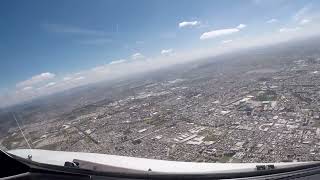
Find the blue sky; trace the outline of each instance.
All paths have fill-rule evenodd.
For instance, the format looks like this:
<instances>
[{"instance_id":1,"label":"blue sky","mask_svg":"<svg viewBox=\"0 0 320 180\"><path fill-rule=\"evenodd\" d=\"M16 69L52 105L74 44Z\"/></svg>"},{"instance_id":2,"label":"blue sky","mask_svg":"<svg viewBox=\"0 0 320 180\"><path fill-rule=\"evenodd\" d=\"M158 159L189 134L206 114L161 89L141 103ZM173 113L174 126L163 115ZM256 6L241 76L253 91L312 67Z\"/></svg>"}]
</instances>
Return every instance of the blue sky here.
<instances>
[{"instance_id":1,"label":"blue sky","mask_svg":"<svg viewBox=\"0 0 320 180\"><path fill-rule=\"evenodd\" d=\"M308 31L315 32L317 26L319 2L315 0L301 0L297 1L285 0L261 0L235 1L231 0L215 1L193 1L187 0L183 1L163 0L153 1L147 0L143 1L99 0L94 1L74 0L67 1L61 0L37 0L31 1L3 0L0 9L0 57L1 61L0 72L0 99L14 103L42 95L46 88L50 88L54 92L88 83L94 80L102 80L107 76L121 75L129 69L142 68L150 69L149 65L163 67L164 62L172 62L176 59L190 57L190 59L204 55L208 55L208 48L224 51L242 45L240 41L244 38L251 38L253 44L262 44L274 34L286 34L284 39L289 38L288 34L293 33L290 38L306 33ZM79 79L77 83L62 83L72 79ZM259 40L254 37L264 37ZM135 64L130 67L128 63ZM99 70L99 76L95 71Z\"/></svg>"}]
</instances>

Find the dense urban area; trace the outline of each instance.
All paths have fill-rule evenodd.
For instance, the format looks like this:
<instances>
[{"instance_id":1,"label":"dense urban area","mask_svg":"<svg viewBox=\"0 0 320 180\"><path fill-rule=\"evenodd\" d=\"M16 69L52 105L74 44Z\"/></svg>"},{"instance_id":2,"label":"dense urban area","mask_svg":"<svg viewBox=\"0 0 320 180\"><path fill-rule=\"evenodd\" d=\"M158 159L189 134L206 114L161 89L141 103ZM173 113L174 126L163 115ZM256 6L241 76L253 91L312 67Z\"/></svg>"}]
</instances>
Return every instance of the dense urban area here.
<instances>
[{"instance_id":1,"label":"dense urban area","mask_svg":"<svg viewBox=\"0 0 320 180\"><path fill-rule=\"evenodd\" d=\"M37 149L90 152L157 159L183 161L210 162L286 162L320 160L320 113L319 109L320 91L320 51L318 45L308 44L304 41L295 46L288 46L284 45L270 49L266 48L256 49L197 61L187 64L177 65L168 69L155 72L151 75L141 74L135 78L91 85L87 87L82 87L41 99L21 105L1 110L1 123L5 125L1 129L1 145L7 149L29 148L17 125L19 123L31 147Z\"/></svg>"}]
</instances>

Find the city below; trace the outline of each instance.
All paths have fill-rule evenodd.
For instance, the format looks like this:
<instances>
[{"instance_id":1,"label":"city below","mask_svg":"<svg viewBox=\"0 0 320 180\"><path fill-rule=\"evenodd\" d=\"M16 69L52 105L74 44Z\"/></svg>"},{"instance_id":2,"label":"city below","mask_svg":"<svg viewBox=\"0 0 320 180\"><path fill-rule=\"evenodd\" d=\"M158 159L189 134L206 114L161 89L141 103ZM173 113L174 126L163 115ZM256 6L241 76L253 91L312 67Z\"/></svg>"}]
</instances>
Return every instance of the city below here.
<instances>
[{"instance_id":1,"label":"city below","mask_svg":"<svg viewBox=\"0 0 320 180\"><path fill-rule=\"evenodd\" d=\"M309 161L320 160L320 105L320 52L319 45L298 40L296 47L284 44L273 47L249 50L245 52L236 52L230 55L224 55L179 65L163 70L148 74L140 74L135 77L109 82L103 82L73 89L68 92L63 92L19 105L1 110L0 121L5 122L0 135L2 146L8 149L29 148L17 124L19 124L31 148L63 151L88 152L166 160L202 162L282 162Z\"/></svg>"}]
</instances>

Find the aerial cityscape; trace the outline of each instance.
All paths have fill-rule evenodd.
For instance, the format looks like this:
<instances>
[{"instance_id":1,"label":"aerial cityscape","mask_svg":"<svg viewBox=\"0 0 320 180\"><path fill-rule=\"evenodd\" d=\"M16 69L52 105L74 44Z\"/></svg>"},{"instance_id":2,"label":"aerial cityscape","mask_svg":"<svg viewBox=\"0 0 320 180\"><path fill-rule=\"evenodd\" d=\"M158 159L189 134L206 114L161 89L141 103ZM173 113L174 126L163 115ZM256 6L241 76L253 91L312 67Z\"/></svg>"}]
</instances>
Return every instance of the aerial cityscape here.
<instances>
[{"instance_id":1,"label":"aerial cityscape","mask_svg":"<svg viewBox=\"0 0 320 180\"><path fill-rule=\"evenodd\" d=\"M287 162L320 160L320 113L319 109L320 91L320 46L314 40L312 44L305 41L298 41L292 46L284 44L273 47L253 49L192 62L148 74L142 74L126 79L110 82L104 82L74 89L69 92L60 93L12 107L6 108L0 111L0 120L3 125L0 136L1 145L7 149L29 148L27 142L31 148L52 150L89 152L167 160L205 162ZM21 126L27 141L26 142L17 124Z\"/></svg>"}]
</instances>

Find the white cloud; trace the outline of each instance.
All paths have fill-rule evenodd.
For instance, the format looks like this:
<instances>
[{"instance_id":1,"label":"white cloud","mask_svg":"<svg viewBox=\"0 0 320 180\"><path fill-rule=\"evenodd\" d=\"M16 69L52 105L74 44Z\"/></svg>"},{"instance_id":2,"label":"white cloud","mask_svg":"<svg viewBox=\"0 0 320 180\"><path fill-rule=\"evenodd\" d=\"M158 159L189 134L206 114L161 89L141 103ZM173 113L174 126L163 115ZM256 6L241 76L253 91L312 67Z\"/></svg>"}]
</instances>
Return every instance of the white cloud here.
<instances>
[{"instance_id":1,"label":"white cloud","mask_svg":"<svg viewBox=\"0 0 320 180\"><path fill-rule=\"evenodd\" d=\"M265 22L268 23L269 23L269 24L278 22L278 19L273 18Z\"/></svg>"},{"instance_id":2,"label":"white cloud","mask_svg":"<svg viewBox=\"0 0 320 180\"><path fill-rule=\"evenodd\" d=\"M239 24L236 28L238 29L242 29L246 27L248 25L243 24Z\"/></svg>"},{"instance_id":3,"label":"white cloud","mask_svg":"<svg viewBox=\"0 0 320 180\"><path fill-rule=\"evenodd\" d=\"M18 87L23 87L35 85L42 82L46 81L55 77L55 74L48 72L44 72L46 73L42 73L38 75L36 75L32 77L31 78L24 81L20 82L15 85Z\"/></svg>"},{"instance_id":4,"label":"white cloud","mask_svg":"<svg viewBox=\"0 0 320 180\"><path fill-rule=\"evenodd\" d=\"M173 49L163 49L161 52L162 55L165 55L173 53Z\"/></svg>"},{"instance_id":5,"label":"white cloud","mask_svg":"<svg viewBox=\"0 0 320 180\"><path fill-rule=\"evenodd\" d=\"M280 33L293 32L297 31L301 28L299 27L296 27L292 28L280 28L279 31Z\"/></svg>"},{"instance_id":6,"label":"white cloud","mask_svg":"<svg viewBox=\"0 0 320 180\"><path fill-rule=\"evenodd\" d=\"M200 37L201 40L209 39L214 38L221 36L229 35L235 33L239 32L240 30L245 28L246 27L248 26L245 24L240 24L235 28L223 29L215 30L203 33Z\"/></svg>"},{"instance_id":7,"label":"white cloud","mask_svg":"<svg viewBox=\"0 0 320 180\"><path fill-rule=\"evenodd\" d=\"M109 63L110 65L114 64L118 64L126 62L128 60L122 59L118 60L112 61Z\"/></svg>"},{"instance_id":8,"label":"white cloud","mask_svg":"<svg viewBox=\"0 0 320 180\"><path fill-rule=\"evenodd\" d=\"M301 25L305 25L310 23L311 21L311 19L303 19L298 23Z\"/></svg>"},{"instance_id":9,"label":"white cloud","mask_svg":"<svg viewBox=\"0 0 320 180\"><path fill-rule=\"evenodd\" d=\"M221 36L229 35L235 33L239 32L240 30L236 28L232 28L228 29L225 29L215 30L203 33L200 37L201 40L209 39L214 38Z\"/></svg>"},{"instance_id":10,"label":"white cloud","mask_svg":"<svg viewBox=\"0 0 320 180\"><path fill-rule=\"evenodd\" d=\"M145 57L140 53L136 53L134 54L130 57L134 60L141 59Z\"/></svg>"},{"instance_id":11,"label":"white cloud","mask_svg":"<svg viewBox=\"0 0 320 180\"><path fill-rule=\"evenodd\" d=\"M200 25L200 22L198 21L184 21L180 23L179 24L180 29L181 28L186 27L190 27Z\"/></svg>"},{"instance_id":12,"label":"white cloud","mask_svg":"<svg viewBox=\"0 0 320 180\"><path fill-rule=\"evenodd\" d=\"M234 40L228 39L230 40L224 40L220 43L225 44L230 43Z\"/></svg>"}]
</instances>

